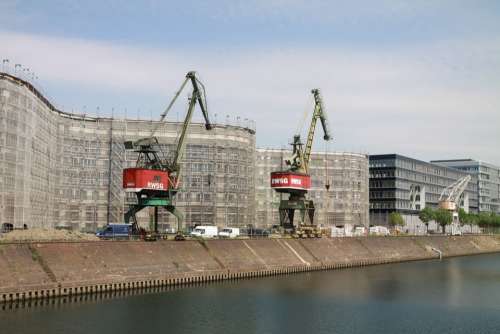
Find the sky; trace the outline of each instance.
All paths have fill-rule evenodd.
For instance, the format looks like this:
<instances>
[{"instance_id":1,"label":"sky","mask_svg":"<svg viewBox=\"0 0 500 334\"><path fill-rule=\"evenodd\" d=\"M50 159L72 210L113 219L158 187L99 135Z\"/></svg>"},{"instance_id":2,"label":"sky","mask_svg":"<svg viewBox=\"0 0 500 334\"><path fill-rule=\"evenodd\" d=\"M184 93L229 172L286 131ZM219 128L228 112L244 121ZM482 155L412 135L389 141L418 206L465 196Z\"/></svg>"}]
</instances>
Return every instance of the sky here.
<instances>
[{"instance_id":1,"label":"sky","mask_svg":"<svg viewBox=\"0 0 500 334\"><path fill-rule=\"evenodd\" d=\"M148 119L157 119L180 85L187 71L196 70L206 87L209 111L213 120L245 123L247 119L255 122L258 148L287 148L294 134L301 129L304 137L309 121L303 114L313 111L312 88L320 88L334 139L327 144L322 141L322 130L317 128L315 150L343 151L373 154L396 153L423 160L458 158L472 158L500 165L500 1L396 1L239 0L201 1L136 1L100 0L30 1L0 0L0 59L9 59L10 71L17 62L38 76L35 82L56 106L67 111ZM187 105L187 92L182 95L168 119L176 120L182 117Z\"/></svg>"}]
</instances>

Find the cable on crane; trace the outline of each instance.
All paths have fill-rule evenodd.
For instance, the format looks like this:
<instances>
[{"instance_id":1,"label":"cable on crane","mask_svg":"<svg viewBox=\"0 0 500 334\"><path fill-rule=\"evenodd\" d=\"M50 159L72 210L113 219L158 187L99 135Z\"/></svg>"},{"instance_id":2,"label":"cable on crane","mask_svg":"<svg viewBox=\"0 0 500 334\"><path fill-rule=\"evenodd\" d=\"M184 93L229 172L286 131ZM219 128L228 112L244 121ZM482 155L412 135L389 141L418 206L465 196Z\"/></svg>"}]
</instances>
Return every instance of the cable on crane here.
<instances>
[{"instance_id":1,"label":"cable on crane","mask_svg":"<svg viewBox=\"0 0 500 334\"><path fill-rule=\"evenodd\" d=\"M328 154L330 149L329 145L329 141L325 141L325 150L324 154L325 168L325 187L328 192L330 188L331 187L330 180L328 176Z\"/></svg>"},{"instance_id":2,"label":"cable on crane","mask_svg":"<svg viewBox=\"0 0 500 334\"><path fill-rule=\"evenodd\" d=\"M303 108L304 112L303 111L302 117L299 122L295 133L296 135L300 135L302 133L304 125L308 122L305 121L310 117L308 117L311 113L310 104L312 103L310 102L314 100L314 97L310 96L309 97L306 102L306 103Z\"/></svg>"}]
</instances>

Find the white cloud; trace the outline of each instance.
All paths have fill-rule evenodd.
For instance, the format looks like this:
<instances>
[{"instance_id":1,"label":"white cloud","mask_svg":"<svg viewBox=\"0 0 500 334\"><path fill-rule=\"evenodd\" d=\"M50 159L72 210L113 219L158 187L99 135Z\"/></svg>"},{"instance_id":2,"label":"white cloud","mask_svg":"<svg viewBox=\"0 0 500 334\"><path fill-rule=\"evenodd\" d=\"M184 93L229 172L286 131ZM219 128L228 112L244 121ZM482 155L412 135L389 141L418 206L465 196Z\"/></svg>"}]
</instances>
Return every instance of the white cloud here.
<instances>
[{"instance_id":1,"label":"white cloud","mask_svg":"<svg viewBox=\"0 0 500 334\"><path fill-rule=\"evenodd\" d=\"M326 48L311 47L300 49L287 48L237 49L187 49L167 48L150 49L77 39L57 38L0 31L1 56L27 65L52 86L70 85L81 90L97 90L111 94L129 94L138 98L154 96L166 104L188 70L197 69L206 85L212 113L238 115L256 120L259 146L277 147L287 144L304 112L312 107L308 103L311 88L318 87L322 89L335 140L330 149L365 151L376 153L396 152L424 159L455 157L472 157L500 164L497 146L500 141L500 62L498 58L500 41L460 41L429 44L389 50ZM58 102L66 104L66 97L52 91ZM90 101L81 101L72 107L76 109ZM76 101L79 92L75 91L71 100ZM119 107L120 100L113 103Z\"/></svg>"}]
</instances>

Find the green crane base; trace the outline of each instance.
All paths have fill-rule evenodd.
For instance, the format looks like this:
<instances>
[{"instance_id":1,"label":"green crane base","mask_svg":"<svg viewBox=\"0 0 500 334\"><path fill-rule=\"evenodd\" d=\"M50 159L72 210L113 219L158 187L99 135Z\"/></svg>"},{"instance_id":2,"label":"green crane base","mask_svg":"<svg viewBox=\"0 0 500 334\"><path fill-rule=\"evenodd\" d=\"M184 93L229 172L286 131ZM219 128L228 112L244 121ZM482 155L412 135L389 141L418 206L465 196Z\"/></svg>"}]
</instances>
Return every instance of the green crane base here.
<instances>
[{"instance_id":1,"label":"green crane base","mask_svg":"<svg viewBox=\"0 0 500 334\"><path fill-rule=\"evenodd\" d=\"M130 206L129 210L125 213L124 218L125 224L130 224L131 218L137 228L137 223L136 214L143 209L147 207L154 207L155 211L153 225L154 223L154 233L158 233L158 208L162 207L175 216L177 220L177 231L180 232L182 227L183 217L182 213L174 206L169 198L147 198L143 199L139 199L139 203L134 205Z\"/></svg>"},{"instance_id":2,"label":"green crane base","mask_svg":"<svg viewBox=\"0 0 500 334\"><path fill-rule=\"evenodd\" d=\"M312 200L307 200L301 196L295 199L292 195L289 200L284 200L280 201L279 209L280 219L280 224L283 229L287 232L294 233L301 226L314 226L314 215L315 209L314 204ZM295 214L295 210L299 211L298 221L296 225L294 223Z\"/></svg>"}]
</instances>

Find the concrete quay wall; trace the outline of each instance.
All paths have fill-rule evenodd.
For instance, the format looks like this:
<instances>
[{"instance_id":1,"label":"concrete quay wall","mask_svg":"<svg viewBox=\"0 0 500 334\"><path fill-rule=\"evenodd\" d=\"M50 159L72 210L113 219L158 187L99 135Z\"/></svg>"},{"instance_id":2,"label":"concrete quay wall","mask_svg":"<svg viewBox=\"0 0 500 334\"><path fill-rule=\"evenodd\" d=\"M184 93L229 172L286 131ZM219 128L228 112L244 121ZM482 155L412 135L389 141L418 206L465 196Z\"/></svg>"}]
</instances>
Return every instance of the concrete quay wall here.
<instances>
[{"instance_id":1,"label":"concrete quay wall","mask_svg":"<svg viewBox=\"0 0 500 334\"><path fill-rule=\"evenodd\" d=\"M265 239L186 241L182 242L168 241L149 242L131 241L67 242L23 243L0 244L0 302L32 299L154 287L274 275L319 270L323 270L397 262L439 258L438 253L434 249L439 249L444 257L500 252L500 236L478 235L477 236L387 237L298 239Z\"/></svg>"}]
</instances>

